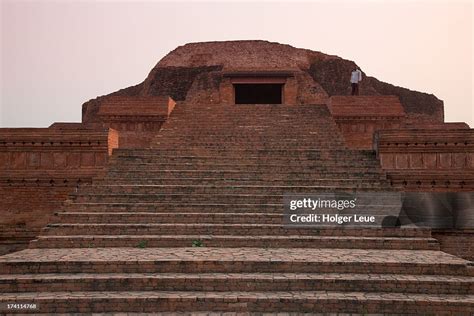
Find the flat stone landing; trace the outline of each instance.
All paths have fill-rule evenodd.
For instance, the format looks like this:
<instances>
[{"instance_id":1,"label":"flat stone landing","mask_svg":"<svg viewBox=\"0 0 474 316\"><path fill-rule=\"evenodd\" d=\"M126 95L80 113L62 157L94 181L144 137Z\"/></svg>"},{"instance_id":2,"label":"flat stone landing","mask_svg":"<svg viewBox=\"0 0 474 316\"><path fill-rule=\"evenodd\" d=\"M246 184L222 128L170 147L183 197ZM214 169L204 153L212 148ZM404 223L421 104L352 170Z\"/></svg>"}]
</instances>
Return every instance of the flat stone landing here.
<instances>
[{"instance_id":1,"label":"flat stone landing","mask_svg":"<svg viewBox=\"0 0 474 316\"><path fill-rule=\"evenodd\" d=\"M131 248L95 248L89 249L85 248L65 249L29 249L13 253L0 257L0 265L7 263L17 263L25 261L30 263L67 262L135 262L168 262L177 261L181 262L192 261L223 261L274 262L339 263L384 263L441 264L468 266L471 262L440 251L404 250L374 250L352 249L325 249L285 248L264 249L258 248L217 248L195 247L189 248L181 247L179 248L147 248L143 249Z\"/></svg>"},{"instance_id":2,"label":"flat stone landing","mask_svg":"<svg viewBox=\"0 0 474 316\"><path fill-rule=\"evenodd\" d=\"M216 310L238 314L250 311L301 312L313 311L393 312L399 304L403 306L402 314L415 314L419 311L437 313L443 310L443 315L468 315L474 308L474 274L470 262L440 251L405 250L320 249L288 248L194 248L121 248L29 249L0 257L0 270L5 272L0 277L0 303L23 302L34 302L43 311L62 313L73 311L90 312L97 309L112 312L129 311L138 312L175 310L179 312ZM7 289L16 291L8 293Z\"/></svg>"}]
</instances>

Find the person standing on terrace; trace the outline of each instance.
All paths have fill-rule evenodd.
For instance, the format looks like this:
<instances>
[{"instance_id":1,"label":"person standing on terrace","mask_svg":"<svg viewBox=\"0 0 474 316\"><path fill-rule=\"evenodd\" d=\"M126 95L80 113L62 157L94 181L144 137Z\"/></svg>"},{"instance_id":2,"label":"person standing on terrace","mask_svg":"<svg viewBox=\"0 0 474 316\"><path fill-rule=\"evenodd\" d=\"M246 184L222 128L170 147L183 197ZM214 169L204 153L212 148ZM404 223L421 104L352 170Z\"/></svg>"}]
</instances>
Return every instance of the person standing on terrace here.
<instances>
[{"instance_id":1,"label":"person standing on terrace","mask_svg":"<svg viewBox=\"0 0 474 316\"><path fill-rule=\"evenodd\" d=\"M362 74L358 67L356 67L352 72L350 82L351 82L352 90L351 95L359 95L359 83L362 79Z\"/></svg>"}]
</instances>

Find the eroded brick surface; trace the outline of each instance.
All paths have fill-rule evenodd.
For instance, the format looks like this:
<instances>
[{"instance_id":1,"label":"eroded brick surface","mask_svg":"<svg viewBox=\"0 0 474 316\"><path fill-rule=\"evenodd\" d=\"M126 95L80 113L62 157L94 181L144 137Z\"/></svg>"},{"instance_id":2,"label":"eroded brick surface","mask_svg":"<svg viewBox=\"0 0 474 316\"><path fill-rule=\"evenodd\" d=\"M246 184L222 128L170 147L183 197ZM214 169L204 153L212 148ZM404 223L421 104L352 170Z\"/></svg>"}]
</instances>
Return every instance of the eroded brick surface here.
<instances>
[{"instance_id":1,"label":"eroded brick surface","mask_svg":"<svg viewBox=\"0 0 474 316\"><path fill-rule=\"evenodd\" d=\"M439 251L439 244L427 228L347 228L309 229L284 227L282 220L282 193L287 192L315 192L339 189L378 190L391 188L373 153L348 150L334 120L325 106L236 106L209 105L204 111L194 104L178 104L154 140L152 149L119 149L114 152L104 176L70 194L68 200L29 249L0 257L1 302L32 301L39 303L39 311L48 313L89 312L110 312L233 313L237 314L286 312L290 313L382 313L467 315L473 311L474 272L469 261Z\"/></svg>"},{"instance_id":2,"label":"eroded brick surface","mask_svg":"<svg viewBox=\"0 0 474 316\"><path fill-rule=\"evenodd\" d=\"M334 56L261 41L232 42L188 44L167 55L152 71L143 83L88 102L83 106L83 125L55 123L47 132L57 136L38 140L26 132L18 142L12 133L1 145L16 149L0 153L0 168L5 175L15 171L14 186L7 180L5 193L31 192L23 188L55 186L59 180L65 188L76 187L61 206L54 204L65 197L66 190L41 195L42 202L58 210L52 217L34 219L36 224L49 223L27 249L0 257L0 303L38 303L33 314L90 313L250 314L281 313L338 314L469 315L474 312L474 270L471 262L438 250L446 249L469 258L470 247L456 246L456 242L470 242L468 235L433 238L431 230L418 228L337 228L319 229L289 228L282 224L282 196L285 192L308 193L339 190L380 191L399 187L394 169L404 177L409 173L423 188L440 189L439 183L426 185L427 178L452 176L465 183L443 183L454 188L470 188L469 178L460 174L471 167L469 131L463 124L443 125L442 102L434 97L391 86L365 76L361 86L363 97L339 97L340 107L327 108L329 95L344 94L349 87L348 76L355 64ZM233 83L268 81L284 83L282 105L235 105ZM398 128L402 125L411 130L378 139L378 156L369 148L371 136L378 130ZM119 133L106 135L104 142L80 137L104 127L115 127ZM32 218L26 210L40 200L24 197L23 210L12 214ZM431 128L421 139L412 129L419 121ZM426 139L440 136L436 144L428 144ZM76 177L64 177L73 170ZM86 173L90 181L80 181ZM433 127L442 124L442 132ZM180 102L177 106L168 96Z\"/></svg>"}]
</instances>

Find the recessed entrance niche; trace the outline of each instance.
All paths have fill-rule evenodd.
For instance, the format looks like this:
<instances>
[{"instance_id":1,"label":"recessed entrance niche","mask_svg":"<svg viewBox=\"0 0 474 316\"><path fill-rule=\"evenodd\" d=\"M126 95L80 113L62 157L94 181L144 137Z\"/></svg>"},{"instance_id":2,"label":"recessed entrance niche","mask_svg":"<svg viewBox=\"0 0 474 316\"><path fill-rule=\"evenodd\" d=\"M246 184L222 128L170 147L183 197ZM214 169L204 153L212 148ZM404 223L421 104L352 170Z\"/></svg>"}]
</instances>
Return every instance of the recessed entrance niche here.
<instances>
[{"instance_id":1,"label":"recessed entrance niche","mask_svg":"<svg viewBox=\"0 0 474 316\"><path fill-rule=\"evenodd\" d=\"M283 84L267 83L243 83L241 84L234 84L235 104L282 104L282 94Z\"/></svg>"},{"instance_id":2,"label":"recessed entrance niche","mask_svg":"<svg viewBox=\"0 0 474 316\"><path fill-rule=\"evenodd\" d=\"M296 104L297 87L294 75L292 71L279 70L277 71L227 71L223 72L223 77L219 87L220 100L224 104L274 104L291 105Z\"/></svg>"}]
</instances>

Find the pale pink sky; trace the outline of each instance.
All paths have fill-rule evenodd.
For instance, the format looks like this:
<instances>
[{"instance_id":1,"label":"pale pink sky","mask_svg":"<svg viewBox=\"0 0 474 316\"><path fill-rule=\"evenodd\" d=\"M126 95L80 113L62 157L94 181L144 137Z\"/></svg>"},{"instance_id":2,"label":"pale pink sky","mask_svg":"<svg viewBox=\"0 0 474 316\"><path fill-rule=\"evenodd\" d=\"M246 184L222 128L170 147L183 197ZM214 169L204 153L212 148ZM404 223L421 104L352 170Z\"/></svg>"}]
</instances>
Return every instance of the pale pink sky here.
<instances>
[{"instance_id":1,"label":"pale pink sky","mask_svg":"<svg viewBox=\"0 0 474 316\"><path fill-rule=\"evenodd\" d=\"M473 84L473 6L472 1L368 1L264 2L169 2L147 1L143 2L93 1L17 1L1 0L1 82L0 127L45 127L56 121L81 121L81 103L93 98L141 82L158 60L177 46L190 42L244 39L263 39L337 55L357 62L367 74L396 85L434 94L445 101L446 121L465 121L474 127Z\"/></svg>"}]
</instances>

